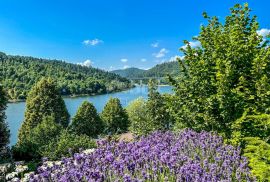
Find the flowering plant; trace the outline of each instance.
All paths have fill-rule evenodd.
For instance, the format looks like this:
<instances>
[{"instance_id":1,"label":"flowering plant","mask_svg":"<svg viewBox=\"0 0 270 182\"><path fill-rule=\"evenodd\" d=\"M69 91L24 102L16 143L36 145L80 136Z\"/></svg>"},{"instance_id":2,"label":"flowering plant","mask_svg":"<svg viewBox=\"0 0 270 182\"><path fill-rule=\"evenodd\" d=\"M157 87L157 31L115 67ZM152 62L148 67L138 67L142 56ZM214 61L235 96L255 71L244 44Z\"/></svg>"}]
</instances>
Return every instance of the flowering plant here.
<instances>
[{"instance_id":1,"label":"flowering plant","mask_svg":"<svg viewBox=\"0 0 270 182\"><path fill-rule=\"evenodd\" d=\"M245 157L240 156L240 148L235 148L229 145L224 145L222 138L214 134L206 132L197 133L191 130L184 130L177 134L170 132L163 133L161 132L155 132L146 137L142 137L138 140L133 142L121 142L117 143L103 140L98 142L98 148L89 152L76 153L72 158L63 158L62 161L48 165L45 163L39 168L36 175L32 174L29 180L33 182L46 181L123 181L127 182L132 181L208 181L254 181L247 166L248 162Z\"/></svg>"}]
</instances>

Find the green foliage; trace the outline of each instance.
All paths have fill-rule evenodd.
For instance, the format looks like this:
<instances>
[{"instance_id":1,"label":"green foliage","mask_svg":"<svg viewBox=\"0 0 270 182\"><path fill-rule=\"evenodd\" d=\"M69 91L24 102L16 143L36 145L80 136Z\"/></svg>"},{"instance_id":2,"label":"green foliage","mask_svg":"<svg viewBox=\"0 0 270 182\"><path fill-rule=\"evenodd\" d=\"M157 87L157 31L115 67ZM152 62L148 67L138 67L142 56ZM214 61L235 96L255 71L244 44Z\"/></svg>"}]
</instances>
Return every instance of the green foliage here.
<instances>
[{"instance_id":1,"label":"green foliage","mask_svg":"<svg viewBox=\"0 0 270 182\"><path fill-rule=\"evenodd\" d=\"M237 144L241 143L244 138L249 137L257 137L265 141L270 141L270 115L268 114L249 114L246 112L244 112L243 116L234 122L232 126L233 133L232 134L232 143L237 145Z\"/></svg>"},{"instance_id":2,"label":"green foliage","mask_svg":"<svg viewBox=\"0 0 270 182\"><path fill-rule=\"evenodd\" d=\"M151 130L149 131L162 130L166 130L170 128L172 123L169 115L168 109L166 105L166 101L164 97L157 91L157 87L156 83L152 80L150 80L149 83L148 87L149 87L148 95L148 99L146 104L148 119L149 117L149 121L147 127Z\"/></svg>"},{"instance_id":3,"label":"green foliage","mask_svg":"<svg viewBox=\"0 0 270 182\"><path fill-rule=\"evenodd\" d=\"M258 35L257 32L259 25L255 17L250 17L250 10L246 3L244 6L238 5L231 9L231 15L226 17L225 23L221 23L217 17L210 18L205 12L204 16L208 21L207 25L202 25L200 35L194 39L201 43L201 47L192 48L189 43L185 40L186 46L181 49L184 53L185 57L185 61L179 60L180 70L185 74L177 80L171 79L175 89L175 101L172 102L173 114L177 122L176 128L181 128L188 127L197 130L205 130L209 131L214 130L224 134L229 139L232 133L232 124L243 115L244 111L248 108L255 112L262 113L269 113L270 103L270 82L269 78L270 62L270 47L268 47L268 41L263 42L263 37Z\"/></svg>"},{"instance_id":4,"label":"green foliage","mask_svg":"<svg viewBox=\"0 0 270 182\"><path fill-rule=\"evenodd\" d=\"M44 147L41 153L43 157L47 157L51 160L57 160L64 156L66 157L69 156L71 151L73 152L71 153L79 152L79 150L89 149L94 148L96 147L96 143L89 137L86 135L77 135L68 131L69 130L63 130L59 136L55 139L50 142L46 147Z\"/></svg>"},{"instance_id":5,"label":"green foliage","mask_svg":"<svg viewBox=\"0 0 270 182\"><path fill-rule=\"evenodd\" d=\"M105 106L101 114L101 117L104 122L106 126L106 132L113 134L124 132L128 130L129 123L128 116L125 109L124 110L118 98L110 98L106 105Z\"/></svg>"},{"instance_id":6,"label":"green foliage","mask_svg":"<svg viewBox=\"0 0 270 182\"><path fill-rule=\"evenodd\" d=\"M126 109L129 117L130 123L130 131L134 134L139 136L141 135L145 135L151 132L151 128L149 127L149 123L150 119L149 119L147 111L146 102L143 98L138 98L130 103L127 107Z\"/></svg>"},{"instance_id":7,"label":"green foliage","mask_svg":"<svg viewBox=\"0 0 270 182\"><path fill-rule=\"evenodd\" d=\"M69 122L69 114L66 108L64 101L61 96L58 90L56 83L51 79L46 79L44 78L36 84L32 89L29 94L28 98L26 102L26 106L25 117L19 132L18 142L16 147L20 152L34 151L35 149L31 142L30 137L33 133L33 129L39 125L43 120L45 118L49 116L53 116L54 122L60 124L64 127L67 127Z\"/></svg>"},{"instance_id":8,"label":"green foliage","mask_svg":"<svg viewBox=\"0 0 270 182\"><path fill-rule=\"evenodd\" d=\"M97 112L97 111L93 104L89 103L88 101L84 101L78 110L72 121L72 122L70 126L70 130L80 135L84 134L90 137L96 137L100 134L102 133L103 129L104 128L103 123Z\"/></svg>"},{"instance_id":9,"label":"green foliage","mask_svg":"<svg viewBox=\"0 0 270 182\"><path fill-rule=\"evenodd\" d=\"M17 56L6 55L6 54L0 52L0 79L3 85L7 90L9 99L25 99L28 93L34 84L38 82L42 77L50 77L57 80L57 85L60 89L62 95L76 95L85 94L89 95L98 94L122 90L131 87L130 81L115 74L104 71L99 69L68 63L62 61L54 60L40 59L31 57Z\"/></svg>"},{"instance_id":10,"label":"green foliage","mask_svg":"<svg viewBox=\"0 0 270 182\"><path fill-rule=\"evenodd\" d=\"M257 180L260 181L270 181L270 145L267 143L261 140L257 137L248 137L246 138L245 139L245 143L244 156L246 156L249 160L249 166L250 166L252 170L251 171L254 176L256 176Z\"/></svg>"},{"instance_id":11,"label":"green foliage","mask_svg":"<svg viewBox=\"0 0 270 182\"><path fill-rule=\"evenodd\" d=\"M1 150L6 147L9 142L10 133L9 130L8 125L5 120L6 119L5 110L7 106L7 98L6 94L3 89L2 85L0 83L0 152L1 154Z\"/></svg>"},{"instance_id":12,"label":"green foliage","mask_svg":"<svg viewBox=\"0 0 270 182\"><path fill-rule=\"evenodd\" d=\"M27 159L25 160L39 159L42 155L43 149L53 140L58 136L63 129L62 125L55 122L55 118L52 116L45 116L42 121L42 122L32 129L30 133L25 140L28 142L25 142L20 145L16 145L13 150L14 155L16 159Z\"/></svg>"}]
</instances>

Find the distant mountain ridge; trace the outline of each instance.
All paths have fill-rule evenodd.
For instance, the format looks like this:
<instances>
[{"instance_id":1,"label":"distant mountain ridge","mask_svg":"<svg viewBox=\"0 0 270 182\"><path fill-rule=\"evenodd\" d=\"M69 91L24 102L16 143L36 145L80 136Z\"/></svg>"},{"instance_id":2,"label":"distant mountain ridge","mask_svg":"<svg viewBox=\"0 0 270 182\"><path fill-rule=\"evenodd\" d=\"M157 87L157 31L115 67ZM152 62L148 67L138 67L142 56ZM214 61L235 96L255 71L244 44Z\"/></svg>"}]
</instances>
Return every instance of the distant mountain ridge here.
<instances>
[{"instance_id":1,"label":"distant mountain ridge","mask_svg":"<svg viewBox=\"0 0 270 182\"><path fill-rule=\"evenodd\" d=\"M145 70L137 68L131 67L133 68L129 68L111 71L111 72L119 75L126 78L131 79L145 78L154 77L158 78L159 77L166 77L169 73L169 75L174 76L178 75L180 72L179 66L177 61L173 61L171 62L167 62L159 64L158 64L150 69L149 70Z\"/></svg>"}]
</instances>

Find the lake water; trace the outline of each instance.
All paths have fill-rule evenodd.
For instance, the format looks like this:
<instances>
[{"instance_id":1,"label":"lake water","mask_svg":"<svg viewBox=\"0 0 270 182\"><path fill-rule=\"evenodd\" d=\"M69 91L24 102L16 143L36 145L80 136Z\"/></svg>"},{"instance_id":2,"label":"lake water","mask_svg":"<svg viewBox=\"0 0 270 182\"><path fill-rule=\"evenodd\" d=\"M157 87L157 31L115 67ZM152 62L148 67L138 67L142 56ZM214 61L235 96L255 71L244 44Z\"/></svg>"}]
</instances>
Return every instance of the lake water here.
<instances>
[{"instance_id":1,"label":"lake water","mask_svg":"<svg viewBox=\"0 0 270 182\"><path fill-rule=\"evenodd\" d=\"M86 100L92 102L96 108L98 112L101 112L103 108L111 96L112 97L116 97L120 99L121 103L124 107L128 105L129 102L139 97L147 98L148 90L147 86L139 86L129 90L115 93L101 95L93 96L82 97L70 98L64 98L67 108L72 118L74 116L78 108L82 103L82 102ZM17 103L12 103L8 104L7 111L6 109L7 120L11 132L10 145L14 145L16 143L18 131L24 118L25 104L25 102L21 102ZM171 93L173 89L169 86L160 86L158 89L160 93Z\"/></svg>"}]
</instances>

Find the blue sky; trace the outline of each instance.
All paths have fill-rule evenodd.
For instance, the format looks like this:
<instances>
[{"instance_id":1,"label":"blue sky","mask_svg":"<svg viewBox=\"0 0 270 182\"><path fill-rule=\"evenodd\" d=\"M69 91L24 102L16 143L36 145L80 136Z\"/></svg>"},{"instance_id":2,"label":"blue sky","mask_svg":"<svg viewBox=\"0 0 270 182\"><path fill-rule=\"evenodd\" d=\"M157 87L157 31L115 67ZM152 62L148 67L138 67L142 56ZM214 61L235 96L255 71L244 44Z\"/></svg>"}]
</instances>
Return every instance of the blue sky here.
<instances>
[{"instance_id":1,"label":"blue sky","mask_svg":"<svg viewBox=\"0 0 270 182\"><path fill-rule=\"evenodd\" d=\"M8 54L17 55L25 55L44 58L59 59L74 63L91 63L93 67L97 67L108 70L129 67L137 67L147 69L158 63L169 60L173 57L181 54L178 50L183 44L183 39L191 40L192 36L198 35L200 24L205 22L201 16L203 11L206 11L210 16L215 15L224 21L225 16L229 14L229 8L236 3L241 3L248 2L254 14L258 15L258 20L260 24L260 28L270 28L270 0L252 0L248 1L224 0L191 1L173 0L61 0L46 0L42 1L32 0L0 0L0 50Z\"/></svg>"}]
</instances>

